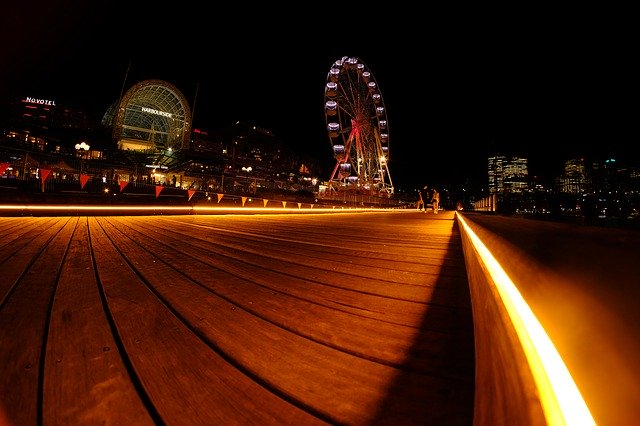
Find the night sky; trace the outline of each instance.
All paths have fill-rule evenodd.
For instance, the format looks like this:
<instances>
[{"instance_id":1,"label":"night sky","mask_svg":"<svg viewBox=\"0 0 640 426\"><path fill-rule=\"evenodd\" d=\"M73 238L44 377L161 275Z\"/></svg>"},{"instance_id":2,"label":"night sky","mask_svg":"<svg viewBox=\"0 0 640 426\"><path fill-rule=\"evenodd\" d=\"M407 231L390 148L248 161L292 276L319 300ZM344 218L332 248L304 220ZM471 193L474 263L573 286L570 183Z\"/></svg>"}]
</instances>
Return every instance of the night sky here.
<instances>
[{"instance_id":1,"label":"night sky","mask_svg":"<svg viewBox=\"0 0 640 426\"><path fill-rule=\"evenodd\" d=\"M54 99L58 104L85 109L99 117L119 97L121 89L147 79L163 79L175 85L195 107L194 126L209 129L223 128L240 119L270 129L293 150L333 164L323 109L324 86L330 66L343 56L358 57L375 77L385 102L389 124L390 170L396 188L485 180L487 157L494 152L528 157L530 174L549 178L560 174L565 160L578 157L597 160L612 155L636 165L639 157L631 153L632 144L638 144L638 101L637 30L630 11L564 10L443 10L388 6L377 10L371 6L348 7L329 2L317 7L310 3L294 8L256 10L248 5L210 3L205 10L195 9L207 2L176 2L164 8L158 3L137 2L136 10L118 3L96 6L93 2L64 0L53 2L3 2L0 51L0 104L14 96Z\"/></svg>"}]
</instances>

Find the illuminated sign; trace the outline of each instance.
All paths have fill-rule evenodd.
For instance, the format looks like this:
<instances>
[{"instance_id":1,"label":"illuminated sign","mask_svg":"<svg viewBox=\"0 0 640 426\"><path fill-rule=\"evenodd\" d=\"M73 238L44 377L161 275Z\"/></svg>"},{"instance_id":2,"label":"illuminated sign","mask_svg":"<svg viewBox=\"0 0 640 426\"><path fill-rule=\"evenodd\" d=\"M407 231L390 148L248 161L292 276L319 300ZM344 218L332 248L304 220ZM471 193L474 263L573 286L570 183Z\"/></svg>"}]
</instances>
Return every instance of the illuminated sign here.
<instances>
[{"instance_id":1,"label":"illuminated sign","mask_svg":"<svg viewBox=\"0 0 640 426\"><path fill-rule=\"evenodd\" d=\"M52 106L55 106L55 101L51 100L40 99L36 98L27 97L22 101L25 102L32 103L36 104Z\"/></svg>"},{"instance_id":2,"label":"illuminated sign","mask_svg":"<svg viewBox=\"0 0 640 426\"><path fill-rule=\"evenodd\" d=\"M172 118L172 114L170 113L157 110L150 108L145 107L141 107L142 112L145 112L170 118Z\"/></svg>"}]
</instances>

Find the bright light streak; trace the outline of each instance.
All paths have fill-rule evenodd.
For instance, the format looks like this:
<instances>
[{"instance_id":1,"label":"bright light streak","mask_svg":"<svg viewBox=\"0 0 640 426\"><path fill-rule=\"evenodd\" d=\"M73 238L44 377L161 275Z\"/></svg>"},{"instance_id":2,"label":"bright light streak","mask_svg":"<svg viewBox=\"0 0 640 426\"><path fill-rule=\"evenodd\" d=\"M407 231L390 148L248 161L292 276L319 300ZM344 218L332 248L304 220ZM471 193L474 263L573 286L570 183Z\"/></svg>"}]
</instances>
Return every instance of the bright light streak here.
<instances>
[{"instance_id":1,"label":"bright light streak","mask_svg":"<svg viewBox=\"0 0 640 426\"><path fill-rule=\"evenodd\" d=\"M0 210L32 210L36 211L49 210L61 210L100 211L124 211L157 210L180 211L192 211L192 206L107 206L69 205L1 205Z\"/></svg>"},{"instance_id":2,"label":"bright light streak","mask_svg":"<svg viewBox=\"0 0 640 426\"><path fill-rule=\"evenodd\" d=\"M469 236L482 261L488 270L514 326L527 358L540 395L542 406L549 425L574 425L581 426L596 424L587 406L557 350L530 308L511 280L487 248L470 228L460 214L456 214L465 231Z\"/></svg>"},{"instance_id":3,"label":"bright light streak","mask_svg":"<svg viewBox=\"0 0 640 426\"><path fill-rule=\"evenodd\" d=\"M372 211L389 211L394 209L386 208L370 208L350 207L334 208L336 207L324 208L311 207L307 209L297 208L293 209L262 207L236 207L214 206L170 206L130 205L126 206L78 205L0 205L0 210L27 211L117 211L121 212L152 211L164 211L181 212L185 214L200 212L205 212L218 213L222 212L247 213L294 213L302 211L317 212L361 211L363 212Z\"/></svg>"}]
</instances>

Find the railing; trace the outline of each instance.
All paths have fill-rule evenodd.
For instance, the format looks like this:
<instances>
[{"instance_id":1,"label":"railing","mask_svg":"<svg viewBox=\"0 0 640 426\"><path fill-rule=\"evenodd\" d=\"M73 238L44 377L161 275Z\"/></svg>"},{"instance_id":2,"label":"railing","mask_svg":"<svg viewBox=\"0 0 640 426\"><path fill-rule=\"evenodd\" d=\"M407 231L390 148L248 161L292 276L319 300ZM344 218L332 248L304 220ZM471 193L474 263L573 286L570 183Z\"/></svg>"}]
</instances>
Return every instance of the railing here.
<instances>
[{"instance_id":1,"label":"railing","mask_svg":"<svg viewBox=\"0 0 640 426\"><path fill-rule=\"evenodd\" d=\"M473 230L474 226L458 214L473 307L476 359L476 395L474 417L474 425L515 424L522 425L553 424L571 424L584 425L595 424L571 377L550 340L514 285L491 253Z\"/></svg>"},{"instance_id":2,"label":"railing","mask_svg":"<svg viewBox=\"0 0 640 426\"><path fill-rule=\"evenodd\" d=\"M497 195L495 193L474 202L473 205L475 211L490 212L497 212Z\"/></svg>"},{"instance_id":3,"label":"railing","mask_svg":"<svg viewBox=\"0 0 640 426\"><path fill-rule=\"evenodd\" d=\"M269 179L252 176L239 176L223 174L199 173L191 171L170 171L160 179L149 173L149 169L140 166L109 163L101 160L87 160L71 157L63 157L46 154L31 153L23 150L0 150L0 187L7 189L14 189L24 197L34 196L70 194L87 195L87 199L105 198L121 195L146 197L150 200L161 197L164 201L170 198L188 201L209 200L220 201L221 195L228 199L242 200L243 205L246 198L292 202L316 203L312 187L286 180Z\"/></svg>"},{"instance_id":4,"label":"railing","mask_svg":"<svg viewBox=\"0 0 640 426\"><path fill-rule=\"evenodd\" d=\"M637 341L638 321L630 318L637 309L636 302L640 292L637 286L637 266L640 261L640 233L632 230L570 224L486 214L457 212L456 216L460 229L474 316L476 362L475 425L513 424L524 425L543 425L635 424L640 415L640 369L636 367L640 346Z\"/></svg>"}]
</instances>

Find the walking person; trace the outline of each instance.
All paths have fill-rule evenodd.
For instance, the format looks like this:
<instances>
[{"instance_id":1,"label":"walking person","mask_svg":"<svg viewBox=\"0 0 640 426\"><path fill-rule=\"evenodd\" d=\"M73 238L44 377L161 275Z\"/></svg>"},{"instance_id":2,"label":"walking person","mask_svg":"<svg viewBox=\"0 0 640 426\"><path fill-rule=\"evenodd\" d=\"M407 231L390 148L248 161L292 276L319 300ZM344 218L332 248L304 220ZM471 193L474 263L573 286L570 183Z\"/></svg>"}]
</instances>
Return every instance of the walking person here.
<instances>
[{"instance_id":1,"label":"walking person","mask_svg":"<svg viewBox=\"0 0 640 426\"><path fill-rule=\"evenodd\" d=\"M416 206L417 210L421 211L425 209L425 204L424 200L420 191L418 191L419 199L416 203Z\"/></svg>"},{"instance_id":2,"label":"walking person","mask_svg":"<svg viewBox=\"0 0 640 426\"><path fill-rule=\"evenodd\" d=\"M433 193L433 194L431 198L433 213L436 214L438 213L440 198L439 192L435 189L434 188Z\"/></svg>"},{"instance_id":3,"label":"walking person","mask_svg":"<svg viewBox=\"0 0 640 426\"><path fill-rule=\"evenodd\" d=\"M429 196L428 187L426 184L419 192L420 199L422 202L422 207L421 212L422 210L425 214L426 213L428 208L426 204L426 200L429 200Z\"/></svg>"}]
</instances>

